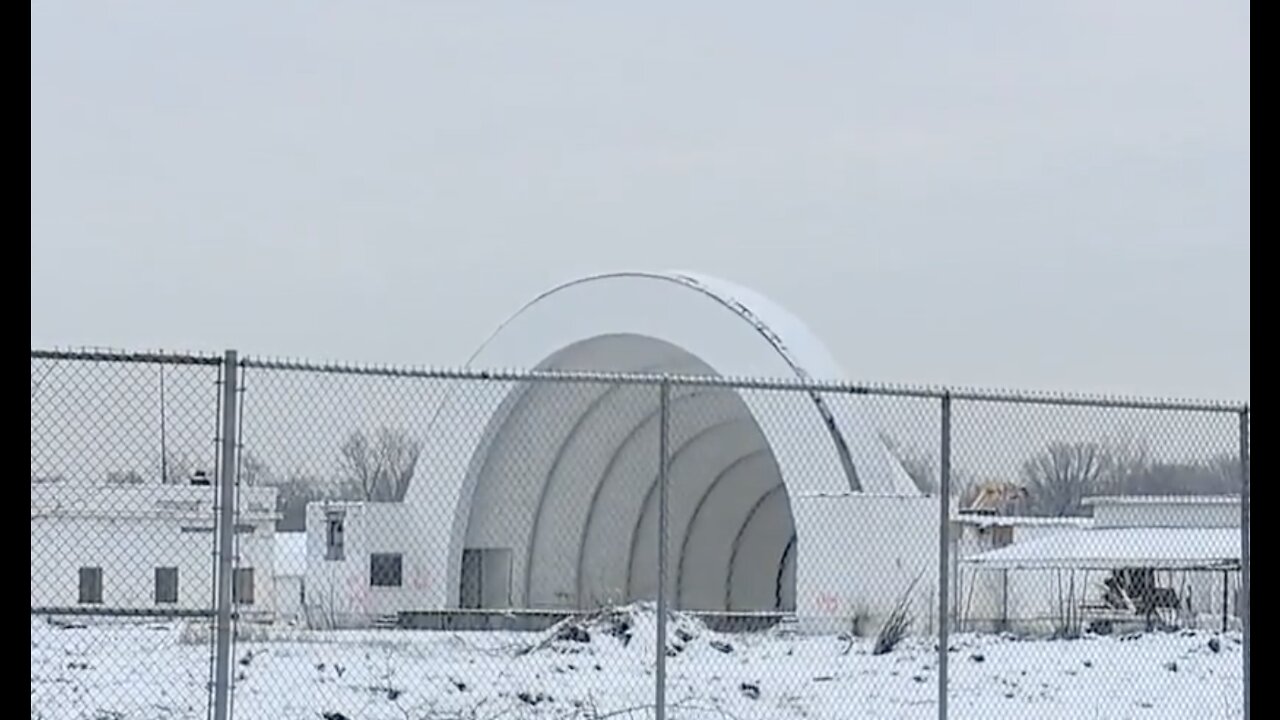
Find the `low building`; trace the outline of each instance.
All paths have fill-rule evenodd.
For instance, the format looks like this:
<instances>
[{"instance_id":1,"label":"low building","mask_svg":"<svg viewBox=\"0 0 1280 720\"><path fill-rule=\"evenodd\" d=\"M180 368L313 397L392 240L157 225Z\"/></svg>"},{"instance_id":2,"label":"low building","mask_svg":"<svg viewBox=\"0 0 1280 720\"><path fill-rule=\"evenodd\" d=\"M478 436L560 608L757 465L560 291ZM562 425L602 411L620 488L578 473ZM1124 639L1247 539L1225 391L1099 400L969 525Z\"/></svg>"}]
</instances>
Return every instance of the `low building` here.
<instances>
[{"instance_id":1,"label":"low building","mask_svg":"<svg viewBox=\"0 0 1280 720\"><path fill-rule=\"evenodd\" d=\"M318 628L355 627L394 621L400 611L415 608L415 589L407 580L420 582L425 576L424 568L406 569L404 546L409 539L404 534L405 526L398 519L409 511L400 504L351 501L326 501L308 504L306 517L305 576L305 596L304 613L309 626Z\"/></svg>"},{"instance_id":2,"label":"low building","mask_svg":"<svg viewBox=\"0 0 1280 720\"><path fill-rule=\"evenodd\" d=\"M1056 577L1046 573L1011 573L1006 569L977 568L962 562L966 558L1052 536L1068 536L1092 527L1093 519L1078 517L1001 516L987 513L962 511L952 519L951 540L952 578L951 605L958 629L964 631L999 631L1008 629L1018 622L1038 618L1046 612L1046 599L1054 596Z\"/></svg>"},{"instance_id":3,"label":"low building","mask_svg":"<svg viewBox=\"0 0 1280 720\"><path fill-rule=\"evenodd\" d=\"M964 556L960 561L971 584L990 584L995 577L1034 579L1048 590L1041 599L1025 604L1006 603L1001 609L1009 627L1030 630L1060 630L1071 624L1109 626L1130 622L1185 624L1211 622L1229 628L1237 617L1241 548L1238 498L1213 496L1139 496L1090 498L1084 503L1094 511L1090 524L1072 532L1057 532Z\"/></svg>"},{"instance_id":4,"label":"low building","mask_svg":"<svg viewBox=\"0 0 1280 720\"><path fill-rule=\"evenodd\" d=\"M61 482L31 485L31 608L46 611L100 612L105 615L158 614L206 611L214 605L215 489L212 485L128 485ZM237 557L232 584L233 597L243 618L268 619L274 615L274 557L275 489L250 487L241 489L236 527Z\"/></svg>"},{"instance_id":5,"label":"low building","mask_svg":"<svg viewBox=\"0 0 1280 720\"><path fill-rule=\"evenodd\" d=\"M1092 508L1093 523L1095 527L1157 527L1240 528L1240 498L1236 496L1191 496L1101 496L1084 499L1084 506Z\"/></svg>"},{"instance_id":6,"label":"low building","mask_svg":"<svg viewBox=\"0 0 1280 720\"><path fill-rule=\"evenodd\" d=\"M439 611L416 606L428 571L403 552L413 508L398 504L325 500L307 505L305 613L309 626L317 628L359 627L400 622L403 611L418 611L427 627L471 628L488 627L539 627L576 610L561 608L521 608L512 604L510 553L491 548L466 552L463 598L474 598L469 607ZM797 496L791 509L799 523L832 530L816 535L810 564L797 565L794 545L784 551L779 575L763 578L767 585L754 591L774 596L773 608L796 607L796 592L813 611L798 617L800 629L816 632L844 631L856 620L864 630L873 631L905 596L914 615L930 619L936 600L937 534L936 499L921 495L837 493ZM752 627L765 616L791 616L795 613L731 608L690 610L727 627ZM739 552L750 557L760 554L743 538ZM911 543L885 543L887 535L917 538ZM868 553L863 548L883 545L884 552ZM679 595L679 585L673 582L672 595Z\"/></svg>"}]
</instances>

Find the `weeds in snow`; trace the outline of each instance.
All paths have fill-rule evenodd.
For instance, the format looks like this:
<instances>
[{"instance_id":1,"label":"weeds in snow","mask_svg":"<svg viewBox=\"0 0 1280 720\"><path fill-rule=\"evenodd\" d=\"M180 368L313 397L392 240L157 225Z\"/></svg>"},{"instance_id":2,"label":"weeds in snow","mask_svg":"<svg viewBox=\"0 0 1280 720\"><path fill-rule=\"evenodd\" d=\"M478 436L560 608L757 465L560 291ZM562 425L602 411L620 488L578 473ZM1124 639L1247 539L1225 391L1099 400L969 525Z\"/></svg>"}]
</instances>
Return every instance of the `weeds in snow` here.
<instances>
[{"instance_id":1,"label":"weeds in snow","mask_svg":"<svg viewBox=\"0 0 1280 720\"><path fill-rule=\"evenodd\" d=\"M878 632L872 654L879 655L891 652L906 637L914 623L914 619L909 609L912 595L921 575L917 575L908 586L897 602Z\"/></svg>"}]
</instances>

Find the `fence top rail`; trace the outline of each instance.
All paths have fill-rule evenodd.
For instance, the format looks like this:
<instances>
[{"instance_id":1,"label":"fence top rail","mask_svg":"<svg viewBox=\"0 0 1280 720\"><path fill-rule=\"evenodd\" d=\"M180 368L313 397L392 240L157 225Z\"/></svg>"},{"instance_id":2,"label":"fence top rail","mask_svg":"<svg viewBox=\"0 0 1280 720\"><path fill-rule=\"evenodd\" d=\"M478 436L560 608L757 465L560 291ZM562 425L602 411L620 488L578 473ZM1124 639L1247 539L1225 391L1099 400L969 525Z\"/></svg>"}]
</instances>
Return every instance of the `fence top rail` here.
<instances>
[{"instance_id":1,"label":"fence top rail","mask_svg":"<svg viewBox=\"0 0 1280 720\"><path fill-rule=\"evenodd\" d=\"M208 353L182 353L159 351L148 351L138 352L105 348L85 348L83 349L31 349L31 360L38 360L103 362L143 364L186 365L215 366L223 363L223 355Z\"/></svg>"},{"instance_id":2,"label":"fence top rail","mask_svg":"<svg viewBox=\"0 0 1280 720\"><path fill-rule=\"evenodd\" d=\"M590 371L379 366L347 363L245 357L239 362L243 368L394 378L476 381L585 383L716 387L739 390L785 391L935 399L949 397L954 401L1145 410L1228 413L1239 413L1248 411L1248 403L1211 400L1150 398L1066 393L927 386L824 380Z\"/></svg>"}]
</instances>

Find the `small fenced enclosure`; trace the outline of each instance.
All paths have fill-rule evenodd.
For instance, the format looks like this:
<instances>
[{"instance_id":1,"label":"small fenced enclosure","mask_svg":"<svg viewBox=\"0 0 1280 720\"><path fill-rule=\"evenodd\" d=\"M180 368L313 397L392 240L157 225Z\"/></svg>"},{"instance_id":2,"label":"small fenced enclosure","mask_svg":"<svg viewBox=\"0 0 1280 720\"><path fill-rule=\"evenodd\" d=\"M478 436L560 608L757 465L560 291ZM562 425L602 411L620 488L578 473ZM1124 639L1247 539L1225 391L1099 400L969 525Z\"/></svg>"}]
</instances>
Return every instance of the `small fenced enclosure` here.
<instances>
[{"instance_id":1,"label":"small fenced enclosure","mask_svg":"<svg viewBox=\"0 0 1280 720\"><path fill-rule=\"evenodd\" d=\"M360 367L223 356L32 351L32 715L49 718L113 712L123 717L367 718L848 717L852 713L893 717L1124 717L1140 709L1164 717L1247 717L1249 619L1248 407L1231 403L1119 399L677 374Z\"/></svg>"}]
</instances>

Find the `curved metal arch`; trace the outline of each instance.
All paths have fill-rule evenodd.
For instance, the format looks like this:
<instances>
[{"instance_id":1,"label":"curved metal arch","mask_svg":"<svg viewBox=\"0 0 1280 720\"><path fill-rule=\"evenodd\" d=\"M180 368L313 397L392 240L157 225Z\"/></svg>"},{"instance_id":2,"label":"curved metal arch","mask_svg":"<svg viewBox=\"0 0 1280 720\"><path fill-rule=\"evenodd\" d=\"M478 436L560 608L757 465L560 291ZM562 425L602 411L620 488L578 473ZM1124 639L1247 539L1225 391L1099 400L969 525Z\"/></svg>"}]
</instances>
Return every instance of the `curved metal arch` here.
<instances>
[{"instance_id":1,"label":"curved metal arch","mask_svg":"<svg viewBox=\"0 0 1280 720\"><path fill-rule=\"evenodd\" d=\"M496 337L511 322L526 310L552 294L577 285L609 278L629 277L653 279L673 283L702 294L752 326L755 331L787 365L797 377L803 380L812 380L812 375L799 362L774 329L743 304L724 293L719 292L702 280L688 273L661 273L628 271L596 274L563 283L536 296L500 325L490 337ZM858 491L863 489L848 445L834 418L833 414L820 393L811 390L806 392L826 427L837 452L851 490ZM487 344L487 340L468 360L468 366L476 359Z\"/></svg>"}]
</instances>

